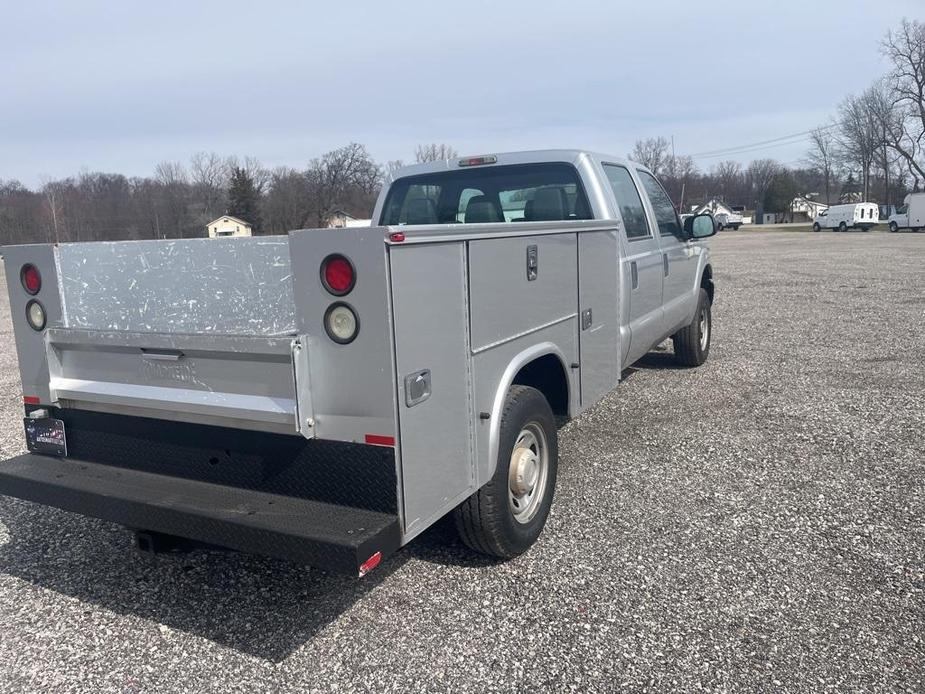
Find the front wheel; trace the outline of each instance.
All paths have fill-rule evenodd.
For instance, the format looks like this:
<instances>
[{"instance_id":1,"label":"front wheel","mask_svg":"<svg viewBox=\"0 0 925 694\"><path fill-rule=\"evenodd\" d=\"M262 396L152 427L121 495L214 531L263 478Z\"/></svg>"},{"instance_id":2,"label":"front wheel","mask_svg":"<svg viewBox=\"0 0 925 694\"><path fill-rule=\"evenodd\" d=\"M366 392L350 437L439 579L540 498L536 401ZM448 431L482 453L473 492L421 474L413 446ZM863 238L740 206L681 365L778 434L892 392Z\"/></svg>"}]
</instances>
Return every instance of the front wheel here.
<instances>
[{"instance_id":1,"label":"front wheel","mask_svg":"<svg viewBox=\"0 0 925 694\"><path fill-rule=\"evenodd\" d=\"M724 227L723 223L719 223L717 226L717 230L719 231L723 231L725 227Z\"/></svg>"},{"instance_id":2,"label":"front wheel","mask_svg":"<svg viewBox=\"0 0 925 694\"><path fill-rule=\"evenodd\" d=\"M676 359L681 365L693 367L702 365L707 359L709 353L712 329L711 305L706 289L700 288L697 309L690 324L676 333L672 337Z\"/></svg>"},{"instance_id":3,"label":"front wheel","mask_svg":"<svg viewBox=\"0 0 925 694\"><path fill-rule=\"evenodd\" d=\"M819 232L821 231L821 227L818 223L814 223L812 228L814 232Z\"/></svg>"},{"instance_id":4,"label":"front wheel","mask_svg":"<svg viewBox=\"0 0 925 694\"><path fill-rule=\"evenodd\" d=\"M841 232L847 232L847 225L845 222L841 222L838 226L838 231Z\"/></svg>"},{"instance_id":5,"label":"front wheel","mask_svg":"<svg viewBox=\"0 0 925 694\"><path fill-rule=\"evenodd\" d=\"M553 413L546 399L537 389L513 384L507 394L501 416L498 458L495 472L489 482L455 509L454 514L457 529L464 543L478 552L503 558L512 558L526 551L541 534L551 507L557 474L558 453L557 432Z\"/></svg>"},{"instance_id":6,"label":"front wheel","mask_svg":"<svg viewBox=\"0 0 925 694\"><path fill-rule=\"evenodd\" d=\"M889 225L889 231L895 234L898 230L898 224L895 222L890 222Z\"/></svg>"},{"instance_id":7,"label":"front wheel","mask_svg":"<svg viewBox=\"0 0 925 694\"><path fill-rule=\"evenodd\" d=\"M733 231L738 231L740 227L740 225L738 224L736 224L732 226Z\"/></svg>"}]
</instances>

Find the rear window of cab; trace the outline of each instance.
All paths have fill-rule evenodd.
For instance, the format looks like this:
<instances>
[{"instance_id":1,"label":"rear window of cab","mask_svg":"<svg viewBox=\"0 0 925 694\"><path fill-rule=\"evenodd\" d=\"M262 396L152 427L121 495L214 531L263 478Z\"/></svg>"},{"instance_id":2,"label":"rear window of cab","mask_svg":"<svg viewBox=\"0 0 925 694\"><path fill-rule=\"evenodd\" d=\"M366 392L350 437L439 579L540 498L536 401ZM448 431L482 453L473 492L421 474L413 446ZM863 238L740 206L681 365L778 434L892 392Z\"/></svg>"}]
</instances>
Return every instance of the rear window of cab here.
<instances>
[{"instance_id":1,"label":"rear window of cab","mask_svg":"<svg viewBox=\"0 0 925 694\"><path fill-rule=\"evenodd\" d=\"M384 225L400 225L498 223L529 221L560 221L592 218L589 203L576 169L572 165L563 163L496 166L443 171L398 179L391 186L380 221Z\"/></svg>"}]
</instances>

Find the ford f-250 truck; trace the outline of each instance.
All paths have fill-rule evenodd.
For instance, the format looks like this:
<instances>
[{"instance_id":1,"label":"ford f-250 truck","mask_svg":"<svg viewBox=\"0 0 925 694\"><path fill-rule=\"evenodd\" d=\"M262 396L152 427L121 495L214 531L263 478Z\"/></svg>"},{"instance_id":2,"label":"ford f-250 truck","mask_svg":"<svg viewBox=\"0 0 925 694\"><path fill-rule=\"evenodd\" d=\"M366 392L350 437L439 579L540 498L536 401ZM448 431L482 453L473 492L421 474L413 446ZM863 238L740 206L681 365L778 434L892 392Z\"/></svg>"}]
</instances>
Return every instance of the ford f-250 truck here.
<instances>
[{"instance_id":1,"label":"ford f-250 truck","mask_svg":"<svg viewBox=\"0 0 925 694\"><path fill-rule=\"evenodd\" d=\"M23 390L27 453L0 463L0 493L116 522L135 530L142 549L176 537L362 575L449 512L466 544L478 551L506 558L521 554L536 541L550 512L557 472L557 420L578 415L617 385L623 370L669 336L679 362L696 367L709 355L714 284L708 249L700 240L716 233L709 214L680 221L665 190L645 167L618 158L578 151L545 151L472 157L408 167L379 195L372 228L292 230L287 236L10 246L3 249Z\"/></svg>"}]
</instances>

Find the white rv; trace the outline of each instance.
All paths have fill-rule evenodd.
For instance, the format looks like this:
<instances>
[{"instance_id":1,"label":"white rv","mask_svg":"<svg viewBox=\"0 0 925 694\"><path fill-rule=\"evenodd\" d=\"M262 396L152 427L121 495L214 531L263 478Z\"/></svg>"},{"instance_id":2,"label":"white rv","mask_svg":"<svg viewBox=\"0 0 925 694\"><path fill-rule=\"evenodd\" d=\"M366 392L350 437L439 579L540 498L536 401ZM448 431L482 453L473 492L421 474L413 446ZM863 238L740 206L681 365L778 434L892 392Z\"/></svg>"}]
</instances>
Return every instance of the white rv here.
<instances>
[{"instance_id":1,"label":"white rv","mask_svg":"<svg viewBox=\"0 0 925 694\"><path fill-rule=\"evenodd\" d=\"M813 231L817 232L823 229L832 229L844 232L851 228L867 231L879 222L879 206L875 203L865 202L860 203L837 205L832 206L815 217L813 225Z\"/></svg>"},{"instance_id":2,"label":"white rv","mask_svg":"<svg viewBox=\"0 0 925 694\"><path fill-rule=\"evenodd\" d=\"M915 231L925 229L925 192L909 193L905 198L903 206L888 218L890 232L895 232L903 228L908 228Z\"/></svg>"}]
</instances>

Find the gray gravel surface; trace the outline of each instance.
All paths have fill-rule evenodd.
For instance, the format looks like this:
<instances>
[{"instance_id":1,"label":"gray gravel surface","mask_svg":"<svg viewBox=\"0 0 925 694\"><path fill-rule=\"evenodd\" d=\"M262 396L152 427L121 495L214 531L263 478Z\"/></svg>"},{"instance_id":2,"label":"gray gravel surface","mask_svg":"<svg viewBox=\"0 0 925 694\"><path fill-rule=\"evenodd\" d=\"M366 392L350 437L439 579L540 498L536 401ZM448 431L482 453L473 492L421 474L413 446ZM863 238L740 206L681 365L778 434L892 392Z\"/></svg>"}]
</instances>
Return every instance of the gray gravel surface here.
<instances>
[{"instance_id":1,"label":"gray gravel surface","mask_svg":"<svg viewBox=\"0 0 925 694\"><path fill-rule=\"evenodd\" d=\"M131 552L128 535L113 525L0 497L0 690L69 692L444 691L825 691L924 691L925 672L925 234L770 234L742 231L722 234L713 241L716 271L715 337L709 362L697 370L675 369L667 346L647 356L612 395L561 431L560 481L550 523L536 548L515 561L499 565L469 554L439 525L360 582L282 562L211 551L150 561ZM21 450L19 384L5 295L0 304L0 454Z\"/></svg>"}]
</instances>

